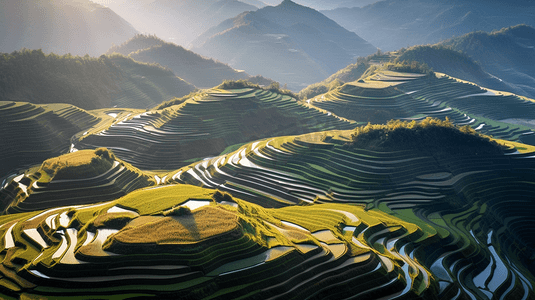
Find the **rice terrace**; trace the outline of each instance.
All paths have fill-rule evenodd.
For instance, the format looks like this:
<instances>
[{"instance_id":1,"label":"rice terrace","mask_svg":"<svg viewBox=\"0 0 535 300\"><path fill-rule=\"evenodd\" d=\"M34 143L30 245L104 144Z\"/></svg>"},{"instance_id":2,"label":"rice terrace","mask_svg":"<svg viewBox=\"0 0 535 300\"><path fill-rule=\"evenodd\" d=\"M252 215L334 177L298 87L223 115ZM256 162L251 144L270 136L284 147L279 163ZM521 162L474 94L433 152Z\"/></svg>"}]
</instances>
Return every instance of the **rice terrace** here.
<instances>
[{"instance_id":1,"label":"rice terrace","mask_svg":"<svg viewBox=\"0 0 535 300\"><path fill-rule=\"evenodd\" d=\"M512 1L509 6L493 1L452 2L447 7L439 0L326 1L226 0L188 1L21 0L19 4L0 3L8 18L2 20L0 55L0 294L0 299L333 299L395 299L522 300L535 299L535 101L530 94L535 87L535 70L529 65L535 55L535 29L526 16L535 16L535 9L525 1ZM405 7L424 14L419 5L427 6L425 15L411 23L399 23ZM389 49L398 42L392 35L429 43ZM386 20L373 37L369 31L374 17ZM446 36L455 30L461 36L439 42L429 35ZM526 23L518 26L513 16ZM373 38L374 45L361 37Z\"/></svg>"}]
</instances>

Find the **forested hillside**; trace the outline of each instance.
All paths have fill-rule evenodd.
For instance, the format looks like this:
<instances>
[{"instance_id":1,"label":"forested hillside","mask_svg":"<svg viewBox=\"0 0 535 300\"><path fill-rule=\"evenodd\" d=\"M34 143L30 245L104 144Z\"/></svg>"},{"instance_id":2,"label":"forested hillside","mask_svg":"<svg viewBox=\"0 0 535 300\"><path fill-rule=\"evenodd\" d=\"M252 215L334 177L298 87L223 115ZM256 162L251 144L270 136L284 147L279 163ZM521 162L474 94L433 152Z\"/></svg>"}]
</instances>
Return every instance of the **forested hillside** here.
<instances>
[{"instance_id":1,"label":"forested hillside","mask_svg":"<svg viewBox=\"0 0 535 300\"><path fill-rule=\"evenodd\" d=\"M155 65L142 64L121 56L102 56L94 58L87 55L83 57L67 55L46 54L39 50L24 50L11 53L0 54L0 101L27 101L35 104L54 103L69 103L85 109L94 109L114 106L120 103L125 107L140 108L152 107L157 104L175 97L184 96L195 89L192 85L176 77L171 71Z\"/></svg>"},{"instance_id":2,"label":"forested hillside","mask_svg":"<svg viewBox=\"0 0 535 300\"><path fill-rule=\"evenodd\" d=\"M250 77L246 72L236 70L225 64L210 58L205 57L172 43L168 43L155 36L137 35L121 45L112 47L107 53L117 52L130 57L137 61L149 63L156 63L172 70L175 75L201 88L209 88L222 83L224 80L243 79Z\"/></svg>"},{"instance_id":3,"label":"forested hillside","mask_svg":"<svg viewBox=\"0 0 535 300\"><path fill-rule=\"evenodd\" d=\"M531 97L535 97L535 28L527 25L517 25L489 33L487 32L473 32L460 37L447 40L440 44L449 46L456 50L463 52L474 60L479 62L485 71L495 76L497 80L503 81L511 85L511 92Z\"/></svg>"}]
</instances>

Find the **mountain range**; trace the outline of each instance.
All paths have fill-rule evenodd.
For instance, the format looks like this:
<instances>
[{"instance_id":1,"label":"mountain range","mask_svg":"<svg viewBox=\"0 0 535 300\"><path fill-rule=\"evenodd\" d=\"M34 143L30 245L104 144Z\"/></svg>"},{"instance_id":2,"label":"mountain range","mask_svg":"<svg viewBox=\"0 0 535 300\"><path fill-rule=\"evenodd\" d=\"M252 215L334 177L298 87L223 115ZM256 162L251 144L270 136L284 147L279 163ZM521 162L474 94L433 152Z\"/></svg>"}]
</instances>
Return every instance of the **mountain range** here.
<instances>
[{"instance_id":1,"label":"mountain range","mask_svg":"<svg viewBox=\"0 0 535 300\"><path fill-rule=\"evenodd\" d=\"M173 43L169 43L162 40L155 36L137 35L121 45L110 48L106 54L111 54L115 52L120 53L133 59L140 62L151 63L156 63L170 69L179 77L191 83L200 88L209 88L219 84L226 80L231 80L244 79L250 76L244 72L236 70L223 63L204 57Z\"/></svg>"},{"instance_id":2,"label":"mountain range","mask_svg":"<svg viewBox=\"0 0 535 300\"><path fill-rule=\"evenodd\" d=\"M192 50L199 53L229 63L233 68L243 69L252 74L261 74L280 82L285 83L294 90L298 90L309 84L319 81L355 60L359 56L365 56L375 52L376 48L355 34L341 27L336 23L315 10L297 4L289 0L285 0L277 6L273 7L268 6L253 12L244 13L232 19L227 20L205 32L192 42Z\"/></svg>"},{"instance_id":3,"label":"mountain range","mask_svg":"<svg viewBox=\"0 0 535 300\"><path fill-rule=\"evenodd\" d=\"M321 11L327 16L346 28L354 32L374 45L385 51L391 51L410 46L436 43L454 36L460 36L467 33L481 30L489 32L506 27L524 23L528 25L535 26L534 18L535 8L530 1L469 1L459 0L451 1L427 0L384 0L363 7L345 8Z\"/></svg>"}]
</instances>

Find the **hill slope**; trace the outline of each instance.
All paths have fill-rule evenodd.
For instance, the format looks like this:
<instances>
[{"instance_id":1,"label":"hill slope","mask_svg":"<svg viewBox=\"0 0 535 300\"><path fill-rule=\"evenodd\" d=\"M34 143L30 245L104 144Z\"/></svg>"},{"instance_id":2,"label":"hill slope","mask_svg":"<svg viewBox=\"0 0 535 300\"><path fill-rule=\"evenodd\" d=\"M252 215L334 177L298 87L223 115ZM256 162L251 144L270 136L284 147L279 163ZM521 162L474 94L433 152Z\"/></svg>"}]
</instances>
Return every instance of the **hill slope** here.
<instances>
[{"instance_id":1,"label":"hill slope","mask_svg":"<svg viewBox=\"0 0 535 300\"><path fill-rule=\"evenodd\" d=\"M496 30L521 23L535 26L534 16L535 8L529 1L465 1L459 0L446 2L435 0L428 1L418 0L385 0L360 8L341 8L321 12L346 28L356 33L374 45L385 51L391 51L410 46L436 43L442 40L479 30L488 31Z\"/></svg>"},{"instance_id":2,"label":"hill slope","mask_svg":"<svg viewBox=\"0 0 535 300\"><path fill-rule=\"evenodd\" d=\"M444 47L441 43L436 45L416 46L398 51L395 56L395 61L415 61L426 64L435 71L447 74L451 76L472 82L484 87L515 93L519 95L526 96L533 98L532 95L519 88L513 83L501 80L487 71L486 67L480 64L475 57L470 57L463 51L454 49L451 47Z\"/></svg>"},{"instance_id":3,"label":"hill slope","mask_svg":"<svg viewBox=\"0 0 535 300\"><path fill-rule=\"evenodd\" d=\"M353 33L346 30L317 11L287 0L275 7L266 7L254 12L244 13L233 19L227 20L205 32L194 41L192 50L228 63L235 68L243 69L252 74L260 74L289 85L293 89L299 89L307 85L321 80L350 63L358 56L365 56L376 51L374 47Z\"/></svg>"},{"instance_id":4,"label":"hill slope","mask_svg":"<svg viewBox=\"0 0 535 300\"><path fill-rule=\"evenodd\" d=\"M519 265L527 266L530 279L535 271L532 258L533 241L530 236L535 228L535 224L527 211L535 209L529 195L533 176L524 177L533 163L532 153L502 155L500 147L481 140L469 133L447 126L399 124L393 123L389 132L370 125L371 130L337 131L263 140L245 146L230 154L194 164L169 174L170 181L200 185L230 192L234 196L268 207L280 207L299 203L313 205L301 207L304 212L320 203L348 203L364 205L369 212L384 211L401 218L405 216L418 224L439 225L440 236L446 240L435 240L437 248L406 247L423 255L422 260L444 287L430 299L454 299L456 295L472 294L503 295L505 288L515 286L514 281L507 281ZM382 245L382 251L404 248L399 242L381 237L386 231L363 233L355 236L375 236L371 244ZM407 148L396 144L386 147L372 147L399 134L407 144ZM486 266L495 266L494 261L501 266L500 272L484 271ZM485 290L483 281L495 280L493 289ZM529 295L534 291L526 283L524 292ZM507 217L518 218L516 223L507 222ZM477 138L480 142L470 145L471 138ZM300 225L315 219L309 216ZM413 289L420 285L414 280L411 285ZM365 143L355 143L367 135ZM413 140L420 145L416 148L409 142ZM507 264L518 259L521 263ZM453 269L466 272L447 272ZM492 252L493 259L485 258ZM451 130L452 136L443 133Z\"/></svg>"},{"instance_id":5,"label":"hill slope","mask_svg":"<svg viewBox=\"0 0 535 300\"><path fill-rule=\"evenodd\" d=\"M48 159L35 171L17 177L13 180L0 191L0 211L5 214L30 211L34 211L62 206L66 204L73 205L89 204L117 199L134 190L156 184L154 178L147 175L118 159L107 149L102 148L94 150L83 150Z\"/></svg>"},{"instance_id":6,"label":"hill slope","mask_svg":"<svg viewBox=\"0 0 535 300\"><path fill-rule=\"evenodd\" d=\"M118 157L141 169L175 169L188 163L188 161L221 154L227 147L238 145L261 138L330 129L346 129L355 126L350 122L330 115L317 109L307 107L290 96L281 94L277 91L266 90L250 84L244 86L224 87L205 90L184 98L170 106L166 105L141 114L137 113L121 120L104 130L83 137L74 144L77 149L91 149L99 147L106 147L113 150Z\"/></svg>"},{"instance_id":7,"label":"hill slope","mask_svg":"<svg viewBox=\"0 0 535 300\"><path fill-rule=\"evenodd\" d=\"M386 70L376 70L363 80L350 82L335 88L328 92L308 100L309 105L323 109L343 118L360 122L385 123L392 119L412 119L419 120L429 117L444 119L448 118L456 124L461 125L468 125L480 132L498 138L535 145L534 125L530 125L531 115L535 113L535 102L512 94L484 89L472 83L461 81L443 74L424 74L397 72Z\"/></svg>"},{"instance_id":8,"label":"hill slope","mask_svg":"<svg viewBox=\"0 0 535 300\"><path fill-rule=\"evenodd\" d=\"M143 64L121 56L117 56L94 58L88 56L80 57L74 57L69 55L59 56L54 54L46 55L40 50L26 50L0 55L0 66L3 70L0 76L0 101L26 101L37 104L64 102L72 104L85 109L93 109L117 106L136 108L147 108L176 97L185 95L196 89L192 85L175 76L172 72L158 66Z\"/></svg>"},{"instance_id":9,"label":"hill slope","mask_svg":"<svg viewBox=\"0 0 535 300\"><path fill-rule=\"evenodd\" d=\"M530 97L535 98L535 28L525 25L517 25L519 26L509 27L492 33L478 32L470 33L466 35L441 42L441 44L453 47L456 50L461 51L480 63L484 70L496 77L496 80L503 81L510 84L513 92Z\"/></svg>"},{"instance_id":10,"label":"hill slope","mask_svg":"<svg viewBox=\"0 0 535 300\"><path fill-rule=\"evenodd\" d=\"M137 61L149 63L157 63L170 69L179 77L191 83L200 88L209 88L220 84L225 80L234 80L248 78L248 74L233 69L227 65L201 56L178 45L171 43L167 43L154 36L137 35L120 46L112 47L108 52L108 54L116 52L127 55Z\"/></svg>"},{"instance_id":11,"label":"hill slope","mask_svg":"<svg viewBox=\"0 0 535 300\"><path fill-rule=\"evenodd\" d=\"M0 159L0 177L6 176L12 170L33 164L40 163L44 160L65 153L70 149L72 136L81 131L87 130L103 121L101 118L71 105L63 104L36 105L25 102L16 102L0 101L0 137L4 142L0 144L0 151L2 155Z\"/></svg>"},{"instance_id":12,"label":"hill slope","mask_svg":"<svg viewBox=\"0 0 535 300\"><path fill-rule=\"evenodd\" d=\"M0 239L2 246L0 298L78 299L100 298L187 299L300 299L390 298L416 299L530 299L535 297L534 185L535 147L490 139L477 131L518 140L533 132L494 121L501 118L532 118L534 101L499 92L491 92L437 73L413 73L425 69L419 65L386 64L384 69L369 70L362 81L347 83L302 104L274 85L266 89L244 82L227 82L221 86L162 104L154 110L104 109L87 113L65 105L36 106L25 103L0 103L0 120L12 135L2 139L30 150L39 149L27 141L48 142L35 139L52 126L46 120L55 114L68 121L77 120L91 128L72 137L71 149L90 148L47 160L41 166L10 177L0 185L0 204L7 214L0 217ZM337 117L335 113L358 119L391 115L421 120L355 127L358 123ZM150 169L183 165L179 170L143 172L120 160L119 156ZM117 156L104 149L95 149L91 142L111 145ZM463 128L425 115L450 118ZM71 129L75 126L63 122L60 129ZM325 130L296 136L288 134ZM200 160L213 152L221 155ZM373 115L365 110L384 112ZM325 105L329 111L314 107ZM57 141L46 137L53 146Z\"/></svg>"},{"instance_id":13,"label":"hill slope","mask_svg":"<svg viewBox=\"0 0 535 300\"><path fill-rule=\"evenodd\" d=\"M0 52L11 52L22 48L35 49L41 49L47 53L51 52L62 54L85 55L98 56L105 52L113 43L122 43L138 32L128 23L111 10L88 0L71 0L55 1L39 0L35 1L31 0L9 1L0 1L0 38L2 42L0 46Z\"/></svg>"}]
</instances>

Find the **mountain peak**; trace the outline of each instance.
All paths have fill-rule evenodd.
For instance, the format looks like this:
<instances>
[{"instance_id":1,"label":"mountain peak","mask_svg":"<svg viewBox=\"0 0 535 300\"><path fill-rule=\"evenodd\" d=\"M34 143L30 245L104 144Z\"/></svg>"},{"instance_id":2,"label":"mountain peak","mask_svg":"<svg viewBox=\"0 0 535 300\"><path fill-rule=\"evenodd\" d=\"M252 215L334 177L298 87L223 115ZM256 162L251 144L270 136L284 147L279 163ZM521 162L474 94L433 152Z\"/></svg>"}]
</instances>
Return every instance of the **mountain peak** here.
<instances>
[{"instance_id":1,"label":"mountain peak","mask_svg":"<svg viewBox=\"0 0 535 300\"><path fill-rule=\"evenodd\" d=\"M285 0L283 1L277 6L282 7L300 7L302 6L290 0Z\"/></svg>"}]
</instances>

